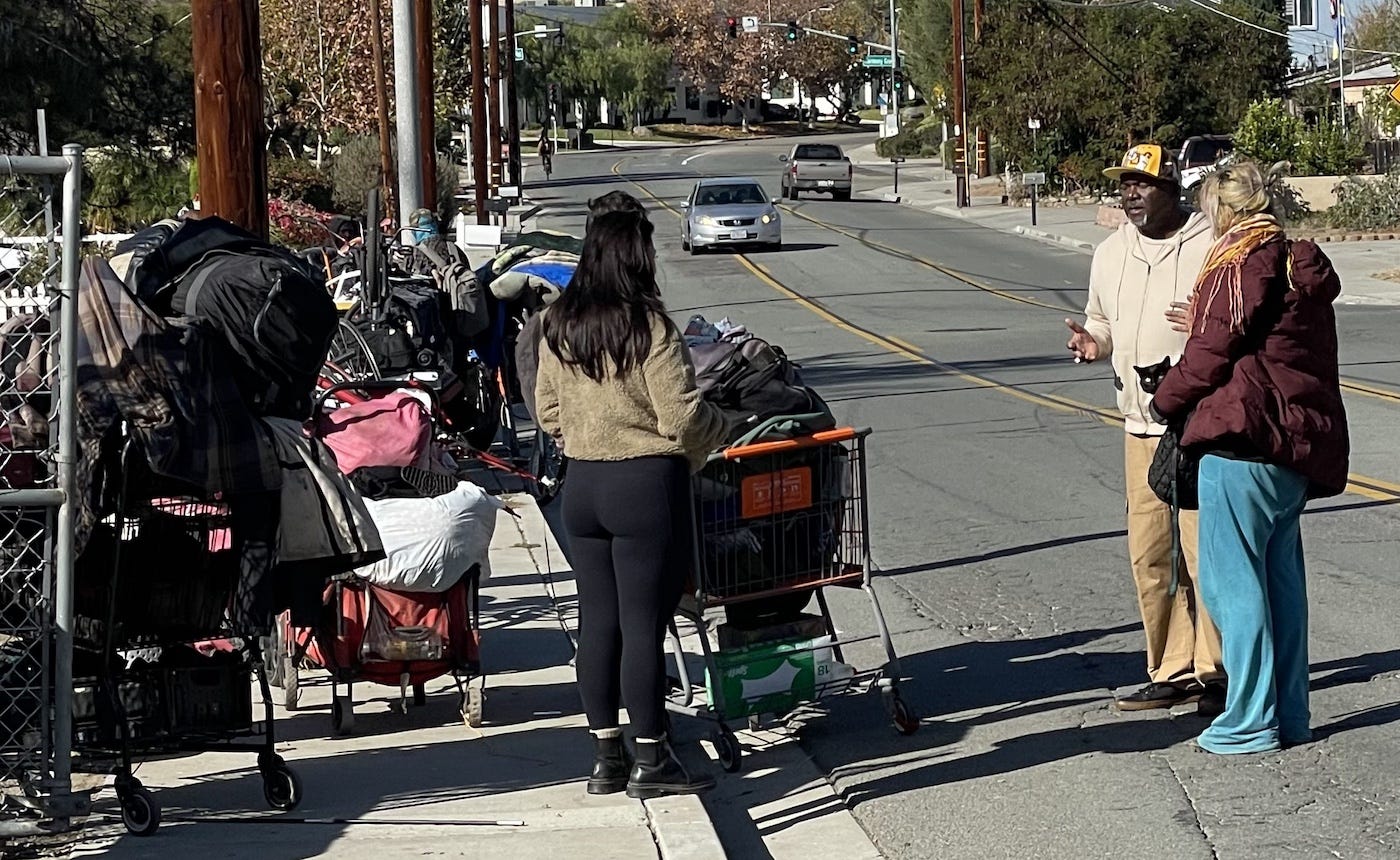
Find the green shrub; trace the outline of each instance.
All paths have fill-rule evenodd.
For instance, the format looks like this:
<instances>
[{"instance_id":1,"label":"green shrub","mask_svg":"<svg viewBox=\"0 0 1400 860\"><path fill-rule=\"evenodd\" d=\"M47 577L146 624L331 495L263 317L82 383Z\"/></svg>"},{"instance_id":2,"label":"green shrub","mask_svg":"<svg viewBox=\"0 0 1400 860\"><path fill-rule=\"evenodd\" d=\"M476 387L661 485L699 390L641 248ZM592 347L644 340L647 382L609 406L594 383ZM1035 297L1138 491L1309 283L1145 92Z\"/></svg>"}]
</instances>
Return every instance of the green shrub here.
<instances>
[{"instance_id":1,"label":"green shrub","mask_svg":"<svg viewBox=\"0 0 1400 860\"><path fill-rule=\"evenodd\" d=\"M1304 129L1302 121L1290 114L1282 99L1265 99L1251 103L1234 136L1235 147L1241 154L1266 166L1282 161L1298 164Z\"/></svg>"},{"instance_id":2,"label":"green shrub","mask_svg":"<svg viewBox=\"0 0 1400 860\"><path fill-rule=\"evenodd\" d=\"M1332 227L1343 229L1366 230L1377 230L1400 227L1400 170L1374 181L1350 177L1344 180L1337 189L1338 203L1323 214Z\"/></svg>"},{"instance_id":3,"label":"green shrub","mask_svg":"<svg viewBox=\"0 0 1400 860\"><path fill-rule=\"evenodd\" d=\"M173 217L189 202L189 165L182 159L165 156L151 150L109 148L96 151L85 161L84 218L97 232L122 232L135 230L162 219Z\"/></svg>"},{"instance_id":4,"label":"green shrub","mask_svg":"<svg viewBox=\"0 0 1400 860\"><path fill-rule=\"evenodd\" d=\"M883 158L896 156L913 157L926 157L938 154L942 141L941 130L937 123L926 126L911 124L901 129L898 134L880 139L876 144L877 155Z\"/></svg>"},{"instance_id":5,"label":"green shrub","mask_svg":"<svg viewBox=\"0 0 1400 860\"><path fill-rule=\"evenodd\" d=\"M1359 137L1344 130L1339 123L1323 122L1305 132L1301 139L1294 173L1298 175L1348 175L1355 172L1364 159L1364 145Z\"/></svg>"},{"instance_id":6,"label":"green shrub","mask_svg":"<svg viewBox=\"0 0 1400 860\"><path fill-rule=\"evenodd\" d=\"M329 171L317 168L314 163L299 158L272 158L267 163L268 183L267 189L269 198L279 198L289 201L298 201L323 211L333 209L333 185Z\"/></svg>"},{"instance_id":7,"label":"green shrub","mask_svg":"<svg viewBox=\"0 0 1400 860\"><path fill-rule=\"evenodd\" d=\"M370 136L360 136L347 141L333 161L330 170L333 189L332 201L336 210L348 215L363 216L368 192L379 185L380 163L380 154L378 138Z\"/></svg>"}]
</instances>

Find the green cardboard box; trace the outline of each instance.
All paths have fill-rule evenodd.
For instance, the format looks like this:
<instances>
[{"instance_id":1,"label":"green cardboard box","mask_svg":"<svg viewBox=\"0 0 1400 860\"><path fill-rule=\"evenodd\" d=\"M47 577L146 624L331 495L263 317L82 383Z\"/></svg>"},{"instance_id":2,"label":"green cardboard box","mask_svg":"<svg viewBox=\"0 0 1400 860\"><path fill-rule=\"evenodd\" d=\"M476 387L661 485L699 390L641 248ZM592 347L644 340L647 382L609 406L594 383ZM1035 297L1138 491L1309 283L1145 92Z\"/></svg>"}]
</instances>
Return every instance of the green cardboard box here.
<instances>
[{"instance_id":1,"label":"green cardboard box","mask_svg":"<svg viewBox=\"0 0 1400 860\"><path fill-rule=\"evenodd\" d=\"M830 637L826 635L814 638L797 638L753 644L739 649L715 651L715 667L724 704L722 718L733 719L758 714L786 715L800 703L815 698L819 683L825 683L846 668L835 661ZM715 678L707 672L707 690L711 702L718 704Z\"/></svg>"}]
</instances>

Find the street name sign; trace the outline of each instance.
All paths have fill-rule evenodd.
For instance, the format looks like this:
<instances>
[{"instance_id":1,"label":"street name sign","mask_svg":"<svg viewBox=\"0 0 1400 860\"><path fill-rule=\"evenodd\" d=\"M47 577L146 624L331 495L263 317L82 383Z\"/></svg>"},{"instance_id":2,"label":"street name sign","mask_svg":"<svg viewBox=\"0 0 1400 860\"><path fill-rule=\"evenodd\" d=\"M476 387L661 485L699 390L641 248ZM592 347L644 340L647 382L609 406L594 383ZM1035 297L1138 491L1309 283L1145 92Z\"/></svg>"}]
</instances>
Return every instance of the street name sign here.
<instances>
[{"instance_id":1,"label":"street name sign","mask_svg":"<svg viewBox=\"0 0 1400 860\"><path fill-rule=\"evenodd\" d=\"M1046 182L1046 174L1043 172L1027 172L1022 174L1023 183L1027 185L1044 185Z\"/></svg>"},{"instance_id":2,"label":"street name sign","mask_svg":"<svg viewBox=\"0 0 1400 860\"><path fill-rule=\"evenodd\" d=\"M863 65L868 68L889 68L893 67L893 59L891 55L867 55L863 61Z\"/></svg>"}]
</instances>

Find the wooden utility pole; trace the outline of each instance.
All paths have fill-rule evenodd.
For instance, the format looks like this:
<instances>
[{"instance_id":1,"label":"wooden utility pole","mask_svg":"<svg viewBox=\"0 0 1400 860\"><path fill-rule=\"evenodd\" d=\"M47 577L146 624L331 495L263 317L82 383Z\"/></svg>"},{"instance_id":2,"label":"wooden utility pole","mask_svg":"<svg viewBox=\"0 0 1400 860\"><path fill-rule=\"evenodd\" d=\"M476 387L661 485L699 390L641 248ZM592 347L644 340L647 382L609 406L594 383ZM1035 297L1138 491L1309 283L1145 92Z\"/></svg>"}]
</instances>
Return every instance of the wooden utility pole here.
<instances>
[{"instance_id":1,"label":"wooden utility pole","mask_svg":"<svg viewBox=\"0 0 1400 860\"><path fill-rule=\"evenodd\" d=\"M394 190L396 173L393 160L391 139L392 133L389 116L388 84L384 53L384 35L380 0L368 0L372 39L371 50L375 83L376 103L380 150L380 163L381 208L383 212L390 213L394 211ZM372 232L378 225L367 225Z\"/></svg>"},{"instance_id":2,"label":"wooden utility pole","mask_svg":"<svg viewBox=\"0 0 1400 860\"><path fill-rule=\"evenodd\" d=\"M488 134L490 146L489 150L491 187L498 188L502 182L503 174L501 152L502 145L501 118L504 101L502 97L501 40L500 28L501 20L499 0L489 0L488 24L489 38Z\"/></svg>"},{"instance_id":3,"label":"wooden utility pole","mask_svg":"<svg viewBox=\"0 0 1400 860\"><path fill-rule=\"evenodd\" d=\"M951 0L953 73L952 88L952 110L956 143L954 168L956 183L956 206L961 207L969 206L967 137L966 120L964 7L963 0Z\"/></svg>"},{"instance_id":4,"label":"wooden utility pole","mask_svg":"<svg viewBox=\"0 0 1400 860\"><path fill-rule=\"evenodd\" d=\"M219 215L264 239L268 237L265 136L261 75L260 25L258 0L191 0L192 47L195 84L196 147L201 214Z\"/></svg>"},{"instance_id":5,"label":"wooden utility pole","mask_svg":"<svg viewBox=\"0 0 1400 860\"><path fill-rule=\"evenodd\" d=\"M468 0L471 80L471 135L475 210L478 224L484 225L490 223L486 206L488 194L487 137L487 109L483 44L483 12L480 0Z\"/></svg>"},{"instance_id":6,"label":"wooden utility pole","mask_svg":"<svg viewBox=\"0 0 1400 860\"><path fill-rule=\"evenodd\" d=\"M436 153L435 100L433 71L434 33L433 0L415 0L416 6L414 16L416 51L416 71L418 82L418 102L419 142L422 183L422 206L434 212L438 211L436 171Z\"/></svg>"},{"instance_id":7,"label":"wooden utility pole","mask_svg":"<svg viewBox=\"0 0 1400 860\"><path fill-rule=\"evenodd\" d=\"M987 131L979 124L975 132L975 172L978 177L986 177L990 174L989 155L989 144ZM985 0L974 0L974 42L980 44L985 13ZM966 99L965 87L967 82L964 79L964 99Z\"/></svg>"},{"instance_id":8,"label":"wooden utility pole","mask_svg":"<svg viewBox=\"0 0 1400 860\"><path fill-rule=\"evenodd\" d=\"M505 65L505 95L507 103L507 130L506 135L509 148L509 184L518 188L521 183L521 167L519 106L515 78L516 65L515 54L515 0L505 0L504 27L510 46L510 54Z\"/></svg>"}]
</instances>

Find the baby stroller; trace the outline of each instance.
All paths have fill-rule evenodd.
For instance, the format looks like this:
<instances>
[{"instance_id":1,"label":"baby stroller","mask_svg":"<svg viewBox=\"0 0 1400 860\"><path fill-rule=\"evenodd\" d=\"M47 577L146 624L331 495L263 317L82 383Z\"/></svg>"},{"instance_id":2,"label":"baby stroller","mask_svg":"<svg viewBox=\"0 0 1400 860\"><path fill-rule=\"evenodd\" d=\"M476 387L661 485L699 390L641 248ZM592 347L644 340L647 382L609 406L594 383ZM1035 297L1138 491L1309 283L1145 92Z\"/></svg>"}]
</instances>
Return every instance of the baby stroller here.
<instances>
[{"instance_id":1,"label":"baby stroller","mask_svg":"<svg viewBox=\"0 0 1400 860\"><path fill-rule=\"evenodd\" d=\"M425 683L451 675L460 693L460 711L467 726L482 724L482 688L469 683L480 676L479 585L499 503L473 484L460 481L434 445L433 391L391 380L341 383L323 390L317 412L317 432L336 454L338 464L363 491L389 558L334 579L324 591L320 612L311 621L282 614L267 650L270 681L283 689L282 702L289 710L298 707L303 664L327 670L332 678L332 728L337 735L350 734L354 724L354 683L365 682L400 687L400 707L406 711L410 688L414 705L426 703Z\"/></svg>"}]
</instances>

